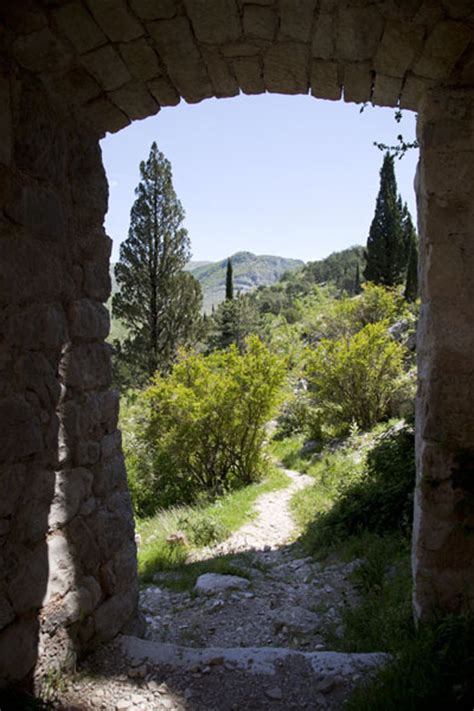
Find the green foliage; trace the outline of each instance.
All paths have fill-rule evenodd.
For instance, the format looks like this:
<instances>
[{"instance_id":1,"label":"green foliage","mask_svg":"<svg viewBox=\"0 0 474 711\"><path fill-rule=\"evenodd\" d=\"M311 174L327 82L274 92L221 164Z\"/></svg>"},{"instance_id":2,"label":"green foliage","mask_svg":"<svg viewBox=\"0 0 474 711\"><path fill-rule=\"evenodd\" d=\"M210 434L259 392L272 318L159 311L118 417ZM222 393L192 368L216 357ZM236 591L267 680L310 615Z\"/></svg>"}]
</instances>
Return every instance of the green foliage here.
<instances>
[{"instance_id":1,"label":"green foliage","mask_svg":"<svg viewBox=\"0 0 474 711\"><path fill-rule=\"evenodd\" d=\"M394 169L394 158L387 152L384 157L383 163L380 173L380 187L376 202L375 214L370 228L365 256L367 261L364 273L366 280L387 286L393 286L403 281L406 270L407 259L403 221L404 215L397 192L397 187Z\"/></svg>"},{"instance_id":2,"label":"green foliage","mask_svg":"<svg viewBox=\"0 0 474 711\"><path fill-rule=\"evenodd\" d=\"M312 519L307 519L307 537L311 547L316 550L365 531L381 535L394 532L407 534L411 525L415 479L414 435L408 427L397 430L391 430L380 436L373 447L368 453L362 470L358 475L352 472L344 476L339 463L332 457L323 465L327 469L338 464L340 481L330 491L330 506L325 509L319 505ZM334 473L323 471L320 475L321 484L327 481L334 482Z\"/></svg>"},{"instance_id":3,"label":"green foliage","mask_svg":"<svg viewBox=\"0 0 474 711\"><path fill-rule=\"evenodd\" d=\"M206 345L208 351L228 348L231 345L236 345L241 352L244 348L246 339L252 334L260 332L259 315L251 299L244 297L228 299L219 305L209 320Z\"/></svg>"},{"instance_id":4,"label":"green foliage","mask_svg":"<svg viewBox=\"0 0 474 711\"><path fill-rule=\"evenodd\" d=\"M254 503L261 494L286 488L290 482L289 478L280 470L270 465L267 476L261 481L231 492L206 505L180 506L161 511L152 517L138 521L138 530L142 538L142 544L138 551L138 562L140 577L145 581L150 580L156 571L173 571L177 573L171 584L179 588L187 589L193 586L198 575L205 572L233 573L235 570L224 569L226 563L222 559L206 564L186 564L190 552L210 543L217 543L255 517ZM177 545L167 540L171 535L183 530L188 539L188 545Z\"/></svg>"},{"instance_id":5,"label":"green foliage","mask_svg":"<svg viewBox=\"0 0 474 711\"><path fill-rule=\"evenodd\" d=\"M303 275L309 277L313 283L319 284L327 282L331 282L338 290L345 291L352 295L356 294L357 276L365 265L364 248L359 246L355 246L348 249L333 253L321 261L309 262L303 269Z\"/></svg>"},{"instance_id":6,"label":"green foliage","mask_svg":"<svg viewBox=\"0 0 474 711\"><path fill-rule=\"evenodd\" d=\"M120 365L115 375L135 386L144 383L158 369L166 373L174 358L178 345L192 341L195 323L198 323L202 299L199 283L189 274L182 271L190 256L188 234L181 225L184 219L184 211L174 191L170 164L153 142L148 160L140 163L141 179L136 189L136 199L132 207L129 235L120 248L120 259L114 268L118 291L113 296L112 305L114 318L120 320L127 333L125 339L117 343L117 359Z\"/></svg>"},{"instance_id":7,"label":"green foliage","mask_svg":"<svg viewBox=\"0 0 474 711\"><path fill-rule=\"evenodd\" d=\"M279 400L285 370L283 362L269 351L256 337L249 339L242 355L234 346L225 351L218 351L208 356L200 354L183 354L169 376L156 375L150 388L138 399L131 416L135 421L124 432L124 447L130 479L130 486L135 510L142 515L149 515L159 507L194 501L201 496L213 496L254 481L265 472L266 462L264 450L265 426Z\"/></svg>"},{"instance_id":8,"label":"green foliage","mask_svg":"<svg viewBox=\"0 0 474 711\"><path fill-rule=\"evenodd\" d=\"M403 355L403 348L391 338L387 331L387 322L379 322L374 324L370 323L351 337L344 337L334 341L322 339L315 351L308 353L308 379L314 391L314 401L321 409L328 422L347 429L353 421L361 428L367 429L387 417L394 385L402 373Z\"/></svg>"},{"instance_id":9,"label":"green foliage","mask_svg":"<svg viewBox=\"0 0 474 711\"><path fill-rule=\"evenodd\" d=\"M342 622L344 626L344 636L340 638L331 634L327 642L335 651L352 652L381 652L397 653L415 634L411 602L412 582L410 564L410 544L409 537L394 533L379 535L365 531L361 534L347 539L342 543L340 551L346 557L360 559L360 564L351 575L351 580L359 595L358 603L354 606L346 606L342 612Z\"/></svg>"},{"instance_id":10,"label":"green foliage","mask_svg":"<svg viewBox=\"0 0 474 711\"><path fill-rule=\"evenodd\" d=\"M416 234L412 228L409 234L408 259L407 272L404 295L405 299L410 302L416 301L418 294L418 242Z\"/></svg>"},{"instance_id":11,"label":"green foliage","mask_svg":"<svg viewBox=\"0 0 474 711\"><path fill-rule=\"evenodd\" d=\"M470 616L452 616L442 618L431 624L423 624L416 636L408 637L393 661L380 671L375 678L355 692L346 707L350 711L432 711L432 709L448 709L456 711L470 711L474 705L474 619Z\"/></svg>"}]
</instances>

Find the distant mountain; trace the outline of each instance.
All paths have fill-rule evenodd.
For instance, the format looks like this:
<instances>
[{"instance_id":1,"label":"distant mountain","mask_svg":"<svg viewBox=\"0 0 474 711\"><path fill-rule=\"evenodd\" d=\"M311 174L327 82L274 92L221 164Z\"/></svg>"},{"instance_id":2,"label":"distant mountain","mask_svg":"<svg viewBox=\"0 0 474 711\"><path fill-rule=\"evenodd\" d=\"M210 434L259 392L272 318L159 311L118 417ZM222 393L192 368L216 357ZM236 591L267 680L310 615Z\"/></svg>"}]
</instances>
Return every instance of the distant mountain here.
<instances>
[{"instance_id":1,"label":"distant mountain","mask_svg":"<svg viewBox=\"0 0 474 711\"><path fill-rule=\"evenodd\" d=\"M231 256L234 279L234 292L246 293L260 286L268 286L279 280L284 273L298 269L304 266L304 261L284 258L276 256L264 255L258 256L248 252L239 252ZM203 295L203 307L206 312L210 312L211 308L225 299L225 280L227 264L227 259L217 262L191 261L186 265L185 269L193 274L201 284ZM111 264L112 294L118 289L114 275L114 264Z\"/></svg>"},{"instance_id":2,"label":"distant mountain","mask_svg":"<svg viewBox=\"0 0 474 711\"><path fill-rule=\"evenodd\" d=\"M235 293L246 293L255 289L260 286L268 286L279 280L284 273L303 267L305 262L299 260L267 255L255 255L249 252L238 252L230 257L232 261ZM225 296L225 283L227 264L227 259L214 263L190 262L187 268L201 284L204 300L204 311L209 312L213 306L224 300Z\"/></svg>"}]
</instances>

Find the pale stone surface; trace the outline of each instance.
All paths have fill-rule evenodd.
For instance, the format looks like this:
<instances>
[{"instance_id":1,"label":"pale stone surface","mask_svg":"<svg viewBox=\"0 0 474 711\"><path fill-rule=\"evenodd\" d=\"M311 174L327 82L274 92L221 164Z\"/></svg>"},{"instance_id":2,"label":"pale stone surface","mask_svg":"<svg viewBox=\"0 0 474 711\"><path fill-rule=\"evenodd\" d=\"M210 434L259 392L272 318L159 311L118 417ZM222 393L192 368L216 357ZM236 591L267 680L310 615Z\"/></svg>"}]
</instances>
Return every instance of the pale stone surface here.
<instances>
[{"instance_id":1,"label":"pale stone surface","mask_svg":"<svg viewBox=\"0 0 474 711\"><path fill-rule=\"evenodd\" d=\"M233 589L237 589L241 590L249 587L249 580L235 575L223 575L212 573L207 573L198 577L195 587L196 592L203 595L212 595Z\"/></svg>"},{"instance_id":2,"label":"pale stone surface","mask_svg":"<svg viewBox=\"0 0 474 711\"><path fill-rule=\"evenodd\" d=\"M454 91L444 93L438 90L430 93L424 99L418 133L423 151L419 170L419 219L422 235L420 255L422 275L422 298L425 302L421 311L417 348L419 363L419 395L417 407L417 482L413 548L414 593L415 611L419 618L428 618L437 607L454 612L470 609L473 601L474 559L473 541L462 532L474 525L472 505L472 464L474 456L474 423L471 400L474 394L474 337L472 304L474 297L473 280L459 276L472 268L472 200L474 133L474 96L472 92Z\"/></svg>"}]
</instances>

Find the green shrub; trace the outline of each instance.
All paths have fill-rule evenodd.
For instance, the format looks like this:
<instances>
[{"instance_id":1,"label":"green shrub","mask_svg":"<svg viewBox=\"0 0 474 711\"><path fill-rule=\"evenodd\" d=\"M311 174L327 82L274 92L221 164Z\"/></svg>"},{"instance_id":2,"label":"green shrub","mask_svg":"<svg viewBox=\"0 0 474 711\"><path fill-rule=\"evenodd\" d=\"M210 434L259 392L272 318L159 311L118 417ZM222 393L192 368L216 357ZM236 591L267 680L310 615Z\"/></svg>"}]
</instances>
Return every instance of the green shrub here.
<instances>
[{"instance_id":1,"label":"green shrub","mask_svg":"<svg viewBox=\"0 0 474 711\"><path fill-rule=\"evenodd\" d=\"M256 338L251 337L241 355L234 345L225 351L217 351L207 356L200 354L183 354L169 376L156 375L152 384L144 394L138 397L129 412L130 428L125 428L124 443L132 497L138 515L151 515L159 508L165 508L176 503L195 503L257 480L266 469L267 461L263 445L266 437L265 426L280 399L285 368L282 360L273 354Z\"/></svg>"},{"instance_id":2,"label":"green shrub","mask_svg":"<svg viewBox=\"0 0 474 711\"><path fill-rule=\"evenodd\" d=\"M373 680L356 691L345 707L350 711L433 711L433 709L460 711L470 711L474 706L474 621L472 617L456 616L448 616L432 624L420 627L419 633L408 640L392 662L380 671Z\"/></svg>"},{"instance_id":3,"label":"green shrub","mask_svg":"<svg viewBox=\"0 0 474 711\"><path fill-rule=\"evenodd\" d=\"M328 421L347 430L353 421L361 429L368 429L388 416L391 397L396 383L403 373L403 347L393 341L387 331L387 322L367 325L350 338L344 337L335 341L325 339L321 341L316 350L308 354L308 375L310 384L314 390L314 399Z\"/></svg>"},{"instance_id":4,"label":"green shrub","mask_svg":"<svg viewBox=\"0 0 474 711\"><path fill-rule=\"evenodd\" d=\"M178 523L180 529L185 532L191 544L197 547L207 546L223 540L229 536L230 532L220 521L212 519L205 513L194 513L191 517L184 514L179 518Z\"/></svg>"},{"instance_id":5,"label":"green shrub","mask_svg":"<svg viewBox=\"0 0 474 711\"><path fill-rule=\"evenodd\" d=\"M368 452L364 474L358 479L348 484L343 480L340 492L330 509L317 515L312 525L313 530L313 546L320 547L366 531L381 534L397 531L404 532L408 531L412 521L413 499L415 478L414 434L408 427L383 434L376 445Z\"/></svg>"}]
</instances>

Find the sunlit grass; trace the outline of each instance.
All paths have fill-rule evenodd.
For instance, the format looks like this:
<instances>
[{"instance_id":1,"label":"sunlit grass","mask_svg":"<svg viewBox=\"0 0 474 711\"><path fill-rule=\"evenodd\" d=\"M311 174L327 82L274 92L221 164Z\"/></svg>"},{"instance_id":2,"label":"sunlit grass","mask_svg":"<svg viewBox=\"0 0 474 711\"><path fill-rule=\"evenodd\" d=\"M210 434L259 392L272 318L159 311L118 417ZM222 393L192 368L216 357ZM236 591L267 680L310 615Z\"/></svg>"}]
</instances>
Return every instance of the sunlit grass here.
<instances>
[{"instance_id":1,"label":"sunlit grass","mask_svg":"<svg viewBox=\"0 0 474 711\"><path fill-rule=\"evenodd\" d=\"M143 583L150 581L155 573L162 571L179 571L188 578L194 579L203 572L229 572L229 563L224 559L215 558L211 561L186 564L190 553L205 545L218 543L255 517L254 505L258 497L265 493L286 488L291 480L277 467L271 466L267 476L263 480L228 494L207 505L193 506L179 506L159 513L151 518L137 521L137 530L141 537L141 543L138 554L139 575ZM167 541L170 536L183 532L185 540Z\"/></svg>"}]
</instances>

